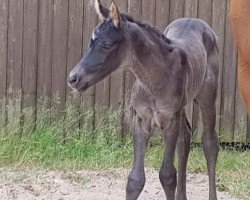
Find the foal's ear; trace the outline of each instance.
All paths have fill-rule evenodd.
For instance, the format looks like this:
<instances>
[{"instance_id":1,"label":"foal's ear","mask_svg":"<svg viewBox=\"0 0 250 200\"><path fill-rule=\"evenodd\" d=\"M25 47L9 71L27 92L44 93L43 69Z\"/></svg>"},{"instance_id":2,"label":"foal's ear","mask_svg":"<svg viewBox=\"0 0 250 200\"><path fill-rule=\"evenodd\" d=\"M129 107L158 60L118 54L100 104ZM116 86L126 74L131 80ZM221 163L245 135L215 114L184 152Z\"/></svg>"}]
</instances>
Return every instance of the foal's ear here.
<instances>
[{"instance_id":1,"label":"foal's ear","mask_svg":"<svg viewBox=\"0 0 250 200\"><path fill-rule=\"evenodd\" d=\"M103 20L109 17L109 9L104 7L100 2L100 0L95 0L95 8L96 12L98 15L100 20Z\"/></svg>"},{"instance_id":2,"label":"foal's ear","mask_svg":"<svg viewBox=\"0 0 250 200\"><path fill-rule=\"evenodd\" d=\"M111 17L115 26L118 27L119 27L121 18L120 19L120 14L118 9L115 3L113 1L110 8L111 16Z\"/></svg>"}]
</instances>

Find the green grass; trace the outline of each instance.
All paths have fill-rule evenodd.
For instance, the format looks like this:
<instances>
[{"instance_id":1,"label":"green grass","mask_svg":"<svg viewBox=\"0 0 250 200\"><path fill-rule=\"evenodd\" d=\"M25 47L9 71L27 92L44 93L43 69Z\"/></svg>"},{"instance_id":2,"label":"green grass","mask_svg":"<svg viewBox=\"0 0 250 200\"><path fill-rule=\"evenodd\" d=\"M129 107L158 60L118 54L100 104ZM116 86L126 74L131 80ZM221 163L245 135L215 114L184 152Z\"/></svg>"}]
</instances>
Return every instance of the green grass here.
<instances>
[{"instance_id":1,"label":"green grass","mask_svg":"<svg viewBox=\"0 0 250 200\"><path fill-rule=\"evenodd\" d=\"M241 152L234 150L220 150L217 166L218 183L218 187L220 191L229 191L234 194L245 197L249 197L250 195L250 151ZM190 155L189 166L189 171L192 173L202 172L206 172L206 163L201 148L193 148Z\"/></svg>"},{"instance_id":2,"label":"green grass","mask_svg":"<svg viewBox=\"0 0 250 200\"><path fill-rule=\"evenodd\" d=\"M26 120L21 130L18 122L14 121L8 123L0 132L0 167L13 169L38 168L58 170L78 170L82 169L99 170L103 170L113 168L130 168L132 164L132 159L133 151L131 137L128 137L125 142L116 134L120 132L119 121L119 113L111 111L110 109L103 109L99 112L100 118L99 122L96 126L96 130L92 131L89 124L89 120L93 117L93 112L84 112L78 117L78 109L68 105L66 111L66 117L60 119L56 111L52 109L46 109L44 106L38 113L34 131L34 124ZM218 188L223 191L228 191L239 196L245 197L250 196L250 151L241 152L234 150L221 150L220 153L217 166L218 182ZM157 136L151 140L146 158L146 166L159 169L162 159L163 154L162 149L162 140ZM192 173L206 173L206 163L204 158L202 149L199 147L192 147L189 159L188 170ZM27 111L25 116L30 116L27 113L33 113Z\"/></svg>"}]
</instances>

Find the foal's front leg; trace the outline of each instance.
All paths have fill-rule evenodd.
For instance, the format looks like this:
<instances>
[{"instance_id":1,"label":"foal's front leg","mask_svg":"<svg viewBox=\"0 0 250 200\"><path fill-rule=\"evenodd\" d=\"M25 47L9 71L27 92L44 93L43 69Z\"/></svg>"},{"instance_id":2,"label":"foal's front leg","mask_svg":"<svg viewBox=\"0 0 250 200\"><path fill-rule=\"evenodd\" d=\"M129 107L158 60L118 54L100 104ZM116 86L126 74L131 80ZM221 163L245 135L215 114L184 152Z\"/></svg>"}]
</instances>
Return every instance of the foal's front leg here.
<instances>
[{"instance_id":1,"label":"foal's front leg","mask_svg":"<svg viewBox=\"0 0 250 200\"><path fill-rule=\"evenodd\" d=\"M126 190L126 200L136 200L139 196L144 187L145 183L145 178L144 163L144 159L148 141L150 137L152 134L151 127L143 121L137 116L136 115L133 124L133 130L134 150L134 158L133 167L129 175Z\"/></svg>"},{"instance_id":2,"label":"foal's front leg","mask_svg":"<svg viewBox=\"0 0 250 200\"><path fill-rule=\"evenodd\" d=\"M162 165L160 171L159 175L160 181L161 183L167 198L167 200L174 200L175 198L175 193L177 182L176 174L176 170L174 164L174 157L176 146L178 136L180 129L182 115L182 111L181 111L177 113L176 113L171 120L170 124L168 128L164 129L164 133L163 131L165 141L164 142L164 156Z\"/></svg>"}]
</instances>

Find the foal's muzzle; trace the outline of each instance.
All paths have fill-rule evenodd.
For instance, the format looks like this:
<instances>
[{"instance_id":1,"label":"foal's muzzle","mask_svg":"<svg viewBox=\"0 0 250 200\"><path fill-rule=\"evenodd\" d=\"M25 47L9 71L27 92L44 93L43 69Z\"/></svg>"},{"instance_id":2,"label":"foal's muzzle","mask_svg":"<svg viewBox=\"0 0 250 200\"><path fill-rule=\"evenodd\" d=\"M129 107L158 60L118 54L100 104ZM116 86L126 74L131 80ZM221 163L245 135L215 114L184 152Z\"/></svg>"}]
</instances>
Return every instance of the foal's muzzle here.
<instances>
[{"instance_id":1,"label":"foal's muzzle","mask_svg":"<svg viewBox=\"0 0 250 200\"><path fill-rule=\"evenodd\" d=\"M78 74L76 73L70 73L69 77L68 78L68 83L70 87L76 91L80 91L82 92L89 88L89 83L86 79L85 81L86 77L84 78Z\"/></svg>"}]
</instances>

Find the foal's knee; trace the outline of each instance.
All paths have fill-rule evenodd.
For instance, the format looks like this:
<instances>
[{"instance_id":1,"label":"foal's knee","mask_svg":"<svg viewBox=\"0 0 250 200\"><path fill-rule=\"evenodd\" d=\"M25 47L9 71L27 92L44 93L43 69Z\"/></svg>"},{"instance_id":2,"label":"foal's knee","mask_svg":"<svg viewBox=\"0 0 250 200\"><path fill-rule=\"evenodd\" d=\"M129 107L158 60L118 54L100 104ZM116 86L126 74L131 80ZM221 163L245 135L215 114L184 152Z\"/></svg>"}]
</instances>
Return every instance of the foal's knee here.
<instances>
[{"instance_id":1,"label":"foal's knee","mask_svg":"<svg viewBox=\"0 0 250 200\"><path fill-rule=\"evenodd\" d=\"M170 169L172 170L161 169L159 173L159 178L161 183L164 188L166 187L168 188L175 189L177 184L177 179L176 175L177 173L175 168Z\"/></svg>"},{"instance_id":2,"label":"foal's knee","mask_svg":"<svg viewBox=\"0 0 250 200\"><path fill-rule=\"evenodd\" d=\"M219 142L216 132L214 132L208 133L204 131L203 133L202 140L202 144L204 148L205 152L207 149L207 151L218 152L219 150Z\"/></svg>"},{"instance_id":3,"label":"foal's knee","mask_svg":"<svg viewBox=\"0 0 250 200\"><path fill-rule=\"evenodd\" d=\"M145 175L142 175L138 177L134 176L130 174L128 178L128 180L126 190L127 194L135 193L140 194L143 189L145 184L146 178L145 180Z\"/></svg>"}]
</instances>

